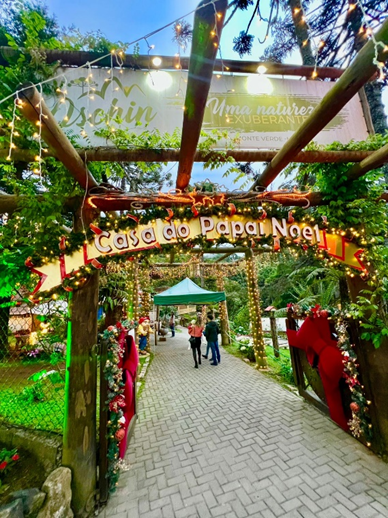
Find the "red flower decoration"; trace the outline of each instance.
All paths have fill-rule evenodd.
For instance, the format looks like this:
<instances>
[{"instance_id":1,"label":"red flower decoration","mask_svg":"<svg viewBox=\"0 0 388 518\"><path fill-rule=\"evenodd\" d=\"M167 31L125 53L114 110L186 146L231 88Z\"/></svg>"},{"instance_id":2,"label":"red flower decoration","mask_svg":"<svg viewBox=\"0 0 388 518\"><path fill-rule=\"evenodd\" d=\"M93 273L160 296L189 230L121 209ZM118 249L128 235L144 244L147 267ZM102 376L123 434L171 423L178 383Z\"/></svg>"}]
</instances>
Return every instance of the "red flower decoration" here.
<instances>
[{"instance_id":1,"label":"red flower decoration","mask_svg":"<svg viewBox=\"0 0 388 518\"><path fill-rule=\"evenodd\" d=\"M126 406L125 399L123 395L118 395L109 403L109 407L110 411L117 412L120 408L124 408Z\"/></svg>"},{"instance_id":2,"label":"red flower decoration","mask_svg":"<svg viewBox=\"0 0 388 518\"><path fill-rule=\"evenodd\" d=\"M5 461L1 463L0 466L0 470L4 470L7 466L9 464Z\"/></svg>"},{"instance_id":3,"label":"red flower decoration","mask_svg":"<svg viewBox=\"0 0 388 518\"><path fill-rule=\"evenodd\" d=\"M314 318L319 317L320 315L320 310L321 306L318 304L317 304L312 308L311 309L311 310L313 314Z\"/></svg>"},{"instance_id":4,"label":"red flower decoration","mask_svg":"<svg viewBox=\"0 0 388 518\"><path fill-rule=\"evenodd\" d=\"M17 454L14 455L10 458L14 461L15 461L19 460L20 456Z\"/></svg>"}]
</instances>

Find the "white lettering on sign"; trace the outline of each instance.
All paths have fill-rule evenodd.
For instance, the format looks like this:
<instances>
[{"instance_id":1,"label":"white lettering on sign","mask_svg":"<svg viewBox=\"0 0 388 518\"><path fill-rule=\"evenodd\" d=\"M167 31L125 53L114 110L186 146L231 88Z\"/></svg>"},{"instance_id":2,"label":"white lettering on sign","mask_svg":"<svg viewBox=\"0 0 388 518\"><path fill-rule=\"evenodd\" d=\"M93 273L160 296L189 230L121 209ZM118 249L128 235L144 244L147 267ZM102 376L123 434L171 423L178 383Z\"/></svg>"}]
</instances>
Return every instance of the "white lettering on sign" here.
<instances>
[{"instance_id":1,"label":"white lettering on sign","mask_svg":"<svg viewBox=\"0 0 388 518\"><path fill-rule=\"evenodd\" d=\"M177 231L179 236L184 239L190 236L190 229L188 225L186 224L182 224L178 226Z\"/></svg>"},{"instance_id":2,"label":"white lettering on sign","mask_svg":"<svg viewBox=\"0 0 388 518\"><path fill-rule=\"evenodd\" d=\"M244 231L244 224L238 221L232 221L231 225L232 231L232 235L233 239L236 239L242 235Z\"/></svg>"},{"instance_id":3,"label":"white lettering on sign","mask_svg":"<svg viewBox=\"0 0 388 518\"><path fill-rule=\"evenodd\" d=\"M302 236L307 240L312 241L313 237L313 231L311 227L307 226L302 229Z\"/></svg>"},{"instance_id":4,"label":"white lettering on sign","mask_svg":"<svg viewBox=\"0 0 388 518\"><path fill-rule=\"evenodd\" d=\"M106 231L101 231L101 233L95 237L95 245L97 250L102 253L108 253L112 252L112 250L111 246L103 246L101 242L102 239L105 238L109 239L110 237L110 233Z\"/></svg>"},{"instance_id":5,"label":"white lettering on sign","mask_svg":"<svg viewBox=\"0 0 388 518\"><path fill-rule=\"evenodd\" d=\"M218 223L217 222L216 231L221 235L229 235L230 233L229 223L227 222L222 221Z\"/></svg>"},{"instance_id":6,"label":"white lettering on sign","mask_svg":"<svg viewBox=\"0 0 388 518\"><path fill-rule=\"evenodd\" d=\"M212 218L210 217L200 217L200 222L202 235L205 236L206 236L206 234L214 229L214 222Z\"/></svg>"},{"instance_id":7,"label":"white lettering on sign","mask_svg":"<svg viewBox=\"0 0 388 518\"><path fill-rule=\"evenodd\" d=\"M136 247L139 243L139 239L136 235L136 230L131 230L129 236L132 241L133 246Z\"/></svg>"},{"instance_id":8,"label":"white lettering on sign","mask_svg":"<svg viewBox=\"0 0 388 518\"><path fill-rule=\"evenodd\" d=\"M246 232L249 235L257 235L258 231L256 222L247 222L245 226Z\"/></svg>"},{"instance_id":9,"label":"white lettering on sign","mask_svg":"<svg viewBox=\"0 0 388 518\"><path fill-rule=\"evenodd\" d=\"M128 239L126 234L117 234L114 238L113 243L116 248L120 250L122 250L128 248Z\"/></svg>"},{"instance_id":10,"label":"white lettering on sign","mask_svg":"<svg viewBox=\"0 0 388 518\"><path fill-rule=\"evenodd\" d=\"M143 241L147 244L151 244L155 242L156 242L156 240L155 233L153 228L147 228L149 229L144 229L141 233L141 237Z\"/></svg>"},{"instance_id":11,"label":"white lettering on sign","mask_svg":"<svg viewBox=\"0 0 388 518\"><path fill-rule=\"evenodd\" d=\"M165 239L169 241L172 239L176 239L177 236L176 231L175 225L171 222L169 225L164 226L163 231L163 235Z\"/></svg>"},{"instance_id":12,"label":"white lettering on sign","mask_svg":"<svg viewBox=\"0 0 388 518\"><path fill-rule=\"evenodd\" d=\"M289 229L289 233L292 238L299 238L301 234L301 230L299 226L295 224L293 225L291 225Z\"/></svg>"},{"instance_id":13,"label":"white lettering on sign","mask_svg":"<svg viewBox=\"0 0 388 518\"><path fill-rule=\"evenodd\" d=\"M279 233L284 237L288 236L287 235L287 223L285 219L283 218L281 223L275 218L273 217L272 219L273 237L279 237Z\"/></svg>"}]
</instances>

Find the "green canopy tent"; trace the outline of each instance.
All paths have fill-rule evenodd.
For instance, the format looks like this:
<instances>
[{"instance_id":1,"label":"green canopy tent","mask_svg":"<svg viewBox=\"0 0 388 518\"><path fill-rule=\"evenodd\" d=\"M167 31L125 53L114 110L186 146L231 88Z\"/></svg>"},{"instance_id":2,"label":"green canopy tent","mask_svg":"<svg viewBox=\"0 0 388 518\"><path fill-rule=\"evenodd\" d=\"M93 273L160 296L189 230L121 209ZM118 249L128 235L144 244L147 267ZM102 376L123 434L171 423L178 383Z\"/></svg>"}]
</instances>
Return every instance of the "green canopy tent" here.
<instances>
[{"instance_id":1,"label":"green canopy tent","mask_svg":"<svg viewBox=\"0 0 388 518\"><path fill-rule=\"evenodd\" d=\"M159 294L154 296L154 304L157 306L178 305L193 304L205 304L217 302L221 302L226 300L225 292L215 292L206 290L200 287L188 278L187 278L176 285Z\"/></svg>"}]
</instances>

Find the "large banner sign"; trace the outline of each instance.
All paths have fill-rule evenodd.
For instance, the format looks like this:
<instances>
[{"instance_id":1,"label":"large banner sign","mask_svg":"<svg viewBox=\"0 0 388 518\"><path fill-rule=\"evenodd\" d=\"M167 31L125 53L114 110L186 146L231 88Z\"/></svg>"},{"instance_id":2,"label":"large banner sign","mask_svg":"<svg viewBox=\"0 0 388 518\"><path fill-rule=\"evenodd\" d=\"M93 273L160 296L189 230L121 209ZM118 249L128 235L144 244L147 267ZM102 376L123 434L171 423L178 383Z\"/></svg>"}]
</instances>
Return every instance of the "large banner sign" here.
<instances>
[{"instance_id":1,"label":"large banner sign","mask_svg":"<svg viewBox=\"0 0 388 518\"><path fill-rule=\"evenodd\" d=\"M147 130L158 130L162 133L172 133L182 127L187 78L187 72L114 70L113 79L107 69L67 69L68 83L56 99L51 99L48 104L57 119L65 130L71 130L90 139L92 145L110 145L104 140L93 135L96 129L105 128L105 114L109 114L110 119L118 116L123 122L123 126L137 133ZM206 130L227 130L230 137L240 135L240 149L276 149L281 147L306 119L334 84L329 82L270 78L259 73L246 76L218 75L214 76L208 98L203 127ZM365 140L368 134L359 97L355 96L314 140L320 144L328 144L336 141L347 143L352 140Z\"/></svg>"},{"instance_id":2,"label":"large banner sign","mask_svg":"<svg viewBox=\"0 0 388 518\"><path fill-rule=\"evenodd\" d=\"M118 232L102 230L91 224L91 228L95 234L95 240L86 244L83 248L70 256L63 255L56 261L31 270L42 278L34 292L43 291L48 291L60 285L65 278L73 277L81 267L91 264L97 268L101 266L98 261L98 257L138 252L144 250L158 248L163 244L172 244L193 240L199 236L203 236L206 240L213 241L225 237L232 243L242 239L247 239L252 244L260 244L260 238L267 236L273 236L275 247L280 245L280 238L286 238L292 241L304 240L312 245L317 245L331 256L340 262L358 270L365 270L364 266L359 258L363 251L343 237L336 234L330 234L318 228L318 225L310 226L306 223L288 223L286 219L267 218L262 220L254 220L247 217L234 215L226 218L214 216L204 216L188 221L175 220L170 222L159 219L147 225L140 225L127 231Z\"/></svg>"}]
</instances>

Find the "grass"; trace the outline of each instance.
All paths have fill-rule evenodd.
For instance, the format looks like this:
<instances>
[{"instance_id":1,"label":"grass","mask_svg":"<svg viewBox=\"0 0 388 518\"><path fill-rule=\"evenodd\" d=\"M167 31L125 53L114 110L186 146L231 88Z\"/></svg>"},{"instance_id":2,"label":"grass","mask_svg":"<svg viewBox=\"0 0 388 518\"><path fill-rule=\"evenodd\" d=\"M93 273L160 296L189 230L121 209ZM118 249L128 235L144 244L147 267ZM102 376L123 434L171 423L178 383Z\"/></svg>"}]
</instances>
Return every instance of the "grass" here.
<instances>
[{"instance_id":1,"label":"grass","mask_svg":"<svg viewBox=\"0 0 388 518\"><path fill-rule=\"evenodd\" d=\"M148 357L149 359L149 365L147 371L147 375L150 364L151 364L155 355L151 352L149 357L140 356L139 361L140 359L140 364L138 368L138 373L139 375L147 359ZM137 396L138 400L140 398L145 386L146 380L146 375L145 377L140 380L139 379L140 386L137 387Z\"/></svg>"},{"instance_id":2,"label":"grass","mask_svg":"<svg viewBox=\"0 0 388 518\"><path fill-rule=\"evenodd\" d=\"M272 378L284 386L288 388L290 385L295 386L294 380L293 378L290 354L288 349L280 349L280 358L276 358L272 346L266 346L266 351L268 370L261 370L260 372ZM226 349L229 353L246 361L247 361L247 355L240 351L239 348L240 344L238 342L232 341L231 345L227 346ZM251 366L255 366L255 362L248 361Z\"/></svg>"},{"instance_id":3,"label":"grass","mask_svg":"<svg viewBox=\"0 0 388 518\"><path fill-rule=\"evenodd\" d=\"M63 429L65 393L63 385L58 386L50 385L50 381L46 381L40 393L42 401L33 400L34 383L27 380L31 375L43 369L50 370L54 368L45 362L13 362L0 364L0 421L13 425L20 426L31 429L62 433ZM140 357L139 374L147 358L152 362L154 355L152 354L148 357ZM145 378L143 378L137 393L139 398L145 386ZM99 408L99 397L97 397L97 405Z\"/></svg>"},{"instance_id":4,"label":"grass","mask_svg":"<svg viewBox=\"0 0 388 518\"><path fill-rule=\"evenodd\" d=\"M54 370L47 360L43 361L31 360L33 361L13 361L0 363L0 420L8 424L20 426L27 428L62 433L64 413L64 384L54 384L47 378L41 383L35 383L27 378L43 369L47 371Z\"/></svg>"}]
</instances>

